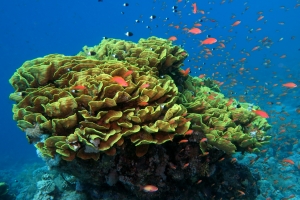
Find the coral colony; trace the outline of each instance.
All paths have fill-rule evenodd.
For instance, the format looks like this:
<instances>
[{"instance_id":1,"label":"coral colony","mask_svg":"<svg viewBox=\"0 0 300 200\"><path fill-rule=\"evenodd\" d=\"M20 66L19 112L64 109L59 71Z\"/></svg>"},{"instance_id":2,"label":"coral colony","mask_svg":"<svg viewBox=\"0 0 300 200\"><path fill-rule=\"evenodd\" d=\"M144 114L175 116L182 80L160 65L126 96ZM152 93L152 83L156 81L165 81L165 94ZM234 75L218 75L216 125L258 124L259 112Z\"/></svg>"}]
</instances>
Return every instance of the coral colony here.
<instances>
[{"instance_id":1,"label":"coral colony","mask_svg":"<svg viewBox=\"0 0 300 200\"><path fill-rule=\"evenodd\" d=\"M10 79L10 83L16 91L9 96L15 103L13 107L13 118L21 130L25 132L29 142L35 145L39 154L52 169L62 173L66 177L73 177L74 181L68 183L73 184L77 192L86 193L87 197L97 199L107 197L113 198L146 199L255 199L259 192L256 183L259 179L258 175L252 174L248 168L238 163L230 156L236 152L259 152L259 148L270 140L266 133L270 126L265 118L255 112L260 107L246 103L241 103L232 98L228 99L220 91L218 82L206 77L193 77L189 75L189 67L186 71L180 68L188 54L185 50L178 46L172 45L171 41L154 37L142 39L137 43L114 39L104 39L100 44L93 47L84 46L83 51L74 56L67 56L59 54L53 54L25 62ZM43 176L43 180L38 182L39 198L56 197L60 196L49 176Z\"/></svg>"}]
</instances>

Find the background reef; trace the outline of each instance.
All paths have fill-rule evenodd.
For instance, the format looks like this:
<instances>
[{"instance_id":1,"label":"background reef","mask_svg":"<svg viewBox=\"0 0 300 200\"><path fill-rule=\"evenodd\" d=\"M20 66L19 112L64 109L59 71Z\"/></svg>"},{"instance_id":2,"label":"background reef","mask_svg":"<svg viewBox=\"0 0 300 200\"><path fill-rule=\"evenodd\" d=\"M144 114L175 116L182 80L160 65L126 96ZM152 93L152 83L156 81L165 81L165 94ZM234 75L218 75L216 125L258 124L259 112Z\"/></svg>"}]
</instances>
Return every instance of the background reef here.
<instances>
[{"instance_id":1,"label":"background reef","mask_svg":"<svg viewBox=\"0 0 300 200\"><path fill-rule=\"evenodd\" d=\"M34 144L39 155L45 160L49 167L61 176L74 190L82 192L89 198L101 199L111 191L112 198L120 198L124 196L140 199L206 199L217 198L253 199L260 193L256 182L261 178L256 174L252 174L246 166L237 163L231 155L236 152L260 152L259 148L270 140L270 136L266 135L267 130L271 127L266 120L252 111L261 109L259 107L245 102L241 103L233 98L227 98L222 94L217 81L207 78L192 77L180 68L188 55L187 51L167 40L154 37L142 39L137 43L114 39L104 39L100 44L93 47L84 46L82 51L75 56L67 56L59 54L53 54L27 61L16 71L9 81L15 90L9 97L15 102L13 109L13 117L19 127L25 134L29 142ZM35 198L61 197L62 193L53 182L56 176L49 174L41 177ZM148 193L139 189L146 185L157 185L158 192ZM66 177L71 177L69 182Z\"/></svg>"}]
</instances>

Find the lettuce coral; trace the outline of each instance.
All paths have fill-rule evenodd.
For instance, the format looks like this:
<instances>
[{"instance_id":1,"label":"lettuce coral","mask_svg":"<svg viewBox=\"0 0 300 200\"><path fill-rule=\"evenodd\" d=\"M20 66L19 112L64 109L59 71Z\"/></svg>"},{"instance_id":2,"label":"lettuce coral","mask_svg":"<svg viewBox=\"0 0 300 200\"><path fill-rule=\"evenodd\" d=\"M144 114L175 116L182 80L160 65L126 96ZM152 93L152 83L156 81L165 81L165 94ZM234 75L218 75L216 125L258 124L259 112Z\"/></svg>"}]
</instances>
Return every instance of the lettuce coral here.
<instances>
[{"instance_id":1,"label":"lettuce coral","mask_svg":"<svg viewBox=\"0 0 300 200\"><path fill-rule=\"evenodd\" d=\"M15 90L9 98L16 102L13 106L13 118L21 130L25 131L28 141L34 144L38 151L49 163L56 162L52 166L63 172L74 175L84 184L96 186L93 190L100 194L107 189L107 184L113 187L122 184L124 189L133 193L140 199L171 198L190 198L185 195L191 193L190 200L196 197L211 198L218 196L233 197L239 198L234 191L243 190L249 191L249 198L255 199L256 191L256 181L247 168L231 162L227 157L237 151L257 152L262 145L268 142L270 138L266 133L270 126L266 120L251 111L260 107L245 103L241 103L232 98L228 99L221 92L218 82L208 78L198 78L180 74L180 68L188 55L185 50L170 41L154 37L142 39L137 43L114 39L104 39L100 44L93 47L86 47L75 56L67 56L59 54L53 54L25 62L13 75L9 81ZM137 189L146 184L157 184L159 190L151 196ZM245 177L252 183L247 186L239 184ZM245 173L232 179L234 173ZM211 191L209 197L205 191L208 187ZM181 193L184 191L198 191L197 194L193 192ZM250 186L255 189L250 192Z\"/></svg>"},{"instance_id":2,"label":"lettuce coral","mask_svg":"<svg viewBox=\"0 0 300 200\"><path fill-rule=\"evenodd\" d=\"M217 85L211 81L207 81L207 79L202 79L195 77L190 77L185 81L187 86L181 95L179 101L181 103L187 108L189 114L187 118L192 118L192 129L198 130L204 132L204 135L207 139L207 143L199 143L201 149L203 153L210 148L216 148L223 151L229 155L235 152L236 150L243 151L257 152L261 146L270 140L270 136L266 136L266 131L271 127L267 122L265 118L255 115L250 108L248 103L240 103L233 99L228 99L224 97L224 95L218 92L219 90ZM210 87L206 86L208 83Z\"/></svg>"},{"instance_id":3,"label":"lettuce coral","mask_svg":"<svg viewBox=\"0 0 300 200\"><path fill-rule=\"evenodd\" d=\"M146 40L141 40L139 44L116 40L105 40L99 45L91 49L97 53L91 56L82 52L77 56L67 56L55 54L25 62L9 80L16 92L9 97L16 102L13 108L14 115L13 119L17 121L20 128L28 133L36 129L49 136L45 141L36 141L28 136L30 141L36 142L36 146L44 156L54 157L57 153L65 160L72 161L76 156L82 159L98 159L101 152L111 155L116 154L116 148L122 145L124 139L128 138L137 146L136 153L140 157L146 153L148 144L161 144L168 141L172 141L175 135L182 135L188 130L190 123L182 115L187 112L184 106L176 104L179 92L172 78L168 75L160 76L159 68L166 68L171 66L177 68L181 65L185 55L181 55L182 50L178 46L173 47L170 43L162 44L165 40L154 38ZM110 54L117 54L119 59L111 59ZM117 80L126 81L127 85L121 85ZM126 52L121 60L120 51ZM170 120L175 122L170 124Z\"/></svg>"}]
</instances>

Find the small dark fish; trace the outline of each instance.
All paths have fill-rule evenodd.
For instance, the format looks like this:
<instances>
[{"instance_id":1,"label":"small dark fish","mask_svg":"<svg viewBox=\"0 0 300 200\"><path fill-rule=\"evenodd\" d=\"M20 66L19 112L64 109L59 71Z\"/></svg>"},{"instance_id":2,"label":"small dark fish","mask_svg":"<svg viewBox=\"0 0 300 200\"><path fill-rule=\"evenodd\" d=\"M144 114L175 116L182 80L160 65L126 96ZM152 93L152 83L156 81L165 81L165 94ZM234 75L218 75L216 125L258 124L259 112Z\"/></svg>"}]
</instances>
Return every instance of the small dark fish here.
<instances>
[{"instance_id":1,"label":"small dark fish","mask_svg":"<svg viewBox=\"0 0 300 200\"><path fill-rule=\"evenodd\" d=\"M172 9L174 10L178 8L177 6L173 6Z\"/></svg>"},{"instance_id":2,"label":"small dark fish","mask_svg":"<svg viewBox=\"0 0 300 200\"><path fill-rule=\"evenodd\" d=\"M129 6L129 3L124 3L123 6L125 7Z\"/></svg>"},{"instance_id":3,"label":"small dark fish","mask_svg":"<svg viewBox=\"0 0 300 200\"><path fill-rule=\"evenodd\" d=\"M155 15L151 15L150 18L152 20L156 18L156 16Z\"/></svg>"},{"instance_id":4,"label":"small dark fish","mask_svg":"<svg viewBox=\"0 0 300 200\"><path fill-rule=\"evenodd\" d=\"M92 51L90 51L90 55L92 56L96 55L96 52Z\"/></svg>"},{"instance_id":5,"label":"small dark fish","mask_svg":"<svg viewBox=\"0 0 300 200\"><path fill-rule=\"evenodd\" d=\"M129 37L134 35L133 34L132 32L131 32L126 32L125 35Z\"/></svg>"}]
</instances>

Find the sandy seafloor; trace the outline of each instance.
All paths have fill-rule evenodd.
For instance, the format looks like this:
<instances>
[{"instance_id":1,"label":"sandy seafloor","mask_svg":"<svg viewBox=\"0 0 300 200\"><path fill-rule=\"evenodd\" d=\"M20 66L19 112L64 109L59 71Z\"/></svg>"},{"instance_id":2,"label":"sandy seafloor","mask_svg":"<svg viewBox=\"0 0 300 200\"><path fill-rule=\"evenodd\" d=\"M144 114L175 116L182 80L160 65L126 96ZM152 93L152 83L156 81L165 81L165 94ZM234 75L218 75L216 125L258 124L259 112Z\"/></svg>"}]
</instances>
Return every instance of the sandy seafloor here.
<instances>
[{"instance_id":1,"label":"sandy seafloor","mask_svg":"<svg viewBox=\"0 0 300 200\"><path fill-rule=\"evenodd\" d=\"M60 175L48 170L48 166L37 156L34 146L28 144L24 133L16 126L16 122L12 120L12 102L7 98L12 91L12 87L8 84L8 80L12 75L25 61L53 53L59 53L67 55L76 55L84 45L92 46L98 44L104 37L128 40L136 42L141 38L155 36L167 39L172 36L176 36L175 45L181 45L189 53L189 57L185 60L183 69L191 68L190 76L198 76L202 74L224 83L221 87L222 92L228 97L244 100L259 106L270 115L268 122L273 126L267 133L272 136L271 144L263 146L261 154L244 153L236 153L237 162L247 165L255 173L260 173L261 179L258 183L260 190L257 200L271 199L275 200L288 199L300 199L300 148L299 144L300 124L300 93L299 89L300 81L300 0L248 1L231 0L201 1L170 1L157 0L133 1L110 1L106 0L72 1L43 1L39 0L27 1L0 1L0 19L1 29L0 36L1 74L2 90L0 124L2 129L0 135L0 149L1 153L0 166L0 182L6 182L9 187L9 194L12 199L33 199L40 187L40 181L51 179L59 191L66 191L61 199L85 199L84 194L75 193L76 188L67 184ZM225 48L218 48L218 43L206 46L213 54L207 56L203 47L198 44L209 36L217 39L225 44ZM182 29L193 27L195 23L200 23L201 34L192 34ZM290 81L298 85L294 88L286 88L281 85ZM197 12L193 13L192 3L197 3ZM238 26L231 25L238 20L242 21ZM134 35L128 38L125 32L130 32ZM294 164L282 161L284 159L292 160ZM258 47L257 51L252 49ZM128 6L123 5L128 2Z\"/></svg>"}]
</instances>

